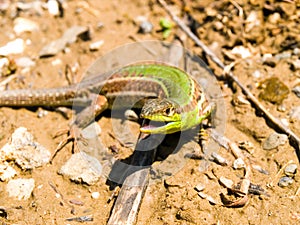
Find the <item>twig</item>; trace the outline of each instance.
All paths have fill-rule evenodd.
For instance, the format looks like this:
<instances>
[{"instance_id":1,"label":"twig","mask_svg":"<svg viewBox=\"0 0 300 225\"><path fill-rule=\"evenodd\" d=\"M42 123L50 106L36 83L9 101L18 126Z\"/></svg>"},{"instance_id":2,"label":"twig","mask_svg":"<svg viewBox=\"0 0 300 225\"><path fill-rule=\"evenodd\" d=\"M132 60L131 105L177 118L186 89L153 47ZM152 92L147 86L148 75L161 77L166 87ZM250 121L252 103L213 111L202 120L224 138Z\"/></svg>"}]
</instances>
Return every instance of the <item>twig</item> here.
<instances>
[{"instance_id":1,"label":"twig","mask_svg":"<svg viewBox=\"0 0 300 225\"><path fill-rule=\"evenodd\" d=\"M266 119L276 128L287 135L288 135L291 144L295 149L299 161L300 163L300 138L291 130L283 124L267 110L249 90L244 86L232 72L230 72L226 75L237 84L242 90L248 99L255 105L256 109L260 110L263 114ZM226 67L220 59L201 41L199 39L196 35L192 33L188 27L172 12L164 0L158 0L158 1L175 22L197 45L203 49L203 50L211 59L214 62L221 68L225 71Z\"/></svg>"}]
</instances>

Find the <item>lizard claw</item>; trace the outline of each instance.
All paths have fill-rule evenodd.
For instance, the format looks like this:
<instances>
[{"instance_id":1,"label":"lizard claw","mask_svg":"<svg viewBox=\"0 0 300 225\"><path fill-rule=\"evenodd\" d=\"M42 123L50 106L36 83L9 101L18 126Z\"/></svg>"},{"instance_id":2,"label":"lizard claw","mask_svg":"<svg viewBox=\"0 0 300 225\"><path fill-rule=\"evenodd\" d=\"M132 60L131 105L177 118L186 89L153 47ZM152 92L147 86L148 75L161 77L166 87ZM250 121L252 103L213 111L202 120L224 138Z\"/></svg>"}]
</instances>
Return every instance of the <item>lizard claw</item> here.
<instances>
[{"instance_id":1,"label":"lizard claw","mask_svg":"<svg viewBox=\"0 0 300 225\"><path fill-rule=\"evenodd\" d=\"M68 136L61 141L60 142L54 151L54 152L50 160L50 162L51 164L54 158L60 150L66 146L69 142L73 142L73 154L75 149L77 148L77 143L78 141L82 141L85 145L86 141L85 139L81 134L80 130L76 125L72 125L69 129L63 129L57 132L54 136L54 138L66 134L68 134Z\"/></svg>"}]
</instances>

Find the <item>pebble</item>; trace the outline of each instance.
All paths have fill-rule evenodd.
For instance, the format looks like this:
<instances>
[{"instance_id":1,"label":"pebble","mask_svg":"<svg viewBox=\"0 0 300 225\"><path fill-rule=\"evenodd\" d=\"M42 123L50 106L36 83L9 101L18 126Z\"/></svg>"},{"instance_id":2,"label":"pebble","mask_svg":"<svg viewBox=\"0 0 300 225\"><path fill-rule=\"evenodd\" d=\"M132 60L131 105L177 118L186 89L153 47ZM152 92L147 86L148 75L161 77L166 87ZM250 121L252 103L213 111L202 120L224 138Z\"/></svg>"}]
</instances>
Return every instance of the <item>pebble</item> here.
<instances>
[{"instance_id":1,"label":"pebble","mask_svg":"<svg viewBox=\"0 0 300 225\"><path fill-rule=\"evenodd\" d=\"M232 54L236 54L241 56L244 59L252 56L252 55L249 50L250 49L248 49L243 46L237 46L233 48L231 52Z\"/></svg>"},{"instance_id":2,"label":"pebble","mask_svg":"<svg viewBox=\"0 0 300 225\"><path fill-rule=\"evenodd\" d=\"M233 164L233 168L236 169L240 169L245 168L245 163L243 159L239 158L235 160Z\"/></svg>"},{"instance_id":3,"label":"pebble","mask_svg":"<svg viewBox=\"0 0 300 225\"><path fill-rule=\"evenodd\" d=\"M15 169L10 166L9 165L7 162L2 162L4 163L0 164L0 180L3 181L7 181L13 178L17 173Z\"/></svg>"},{"instance_id":4,"label":"pebble","mask_svg":"<svg viewBox=\"0 0 300 225\"><path fill-rule=\"evenodd\" d=\"M94 122L92 123L81 131L81 136L82 134L83 138L87 139L91 139L97 137L101 132L101 128L97 122Z\"/></svg>"},{"instance_id":5,"label":"pebble","mask_svg":"<svg viewBox=\"0 0 300 225\"><path fill-rule=\"evenodd\" d=\"M297 96L298 97L300 98L300 86L297 86L292 89L292 90Z\"/></svg>"},{"instance_id":6,"label":"pebble","mask_svg":"<svg viewBox=\"0 0 300 225\"><path fill-rule=\"evenodd\" d=\"M43 10L44 2L40 1L36 1L26 2L19 1L15 3L18 10L23 11L30 11L31 15L35 14L39 15L43 15Z\"/></svg>"},{"instance_id":7,"label":"pebble","mask_svg":"<svg viewBox=\"0 0 300 225\"><path fill-rule=\"evenodd\" d=\"M280 120L282 124L286 126L287 127L289 127L289 120L286 118L281 118Z\"/></svg>"},{"instance_id":8,"label":"pebble","mask_svg":"<svg viewBox=\"0 0 300 225\"><path fill-rule=\"evenodd\" d=\"M8 66L9 66L10 62L8 58L4 57L2 58L0 58L0 74L4 73L4 74L7 72L5 71Z\"/></svg>"},{"instance_id":9,"label":"pebble","mask_svg":"<svg viewBox=\"0 0 300 225\"><path fill-rule=\"evenodd\" d=\"M293 163L292 163L288 165L287 165L284 171L285 175L289 176L287 177L292 177L296 174L297 170L297 164Z\"/></svg>"},{"instance_id":10,"label":"pebble","mask_svg":"<svg viewBox=\"0 0 300 225\"><path fill-rule=\"evenodd\" d=\"M298 107L293 107L289 113L289 115L290 119L295 120L299 120L300 122L300 106L296 106Z\"/></svg>"},{"instance_id":11,"label":"pebble","mask_svg":"<svg viewBox=\"0 0 300 225\"><path fill-rule=\"evenodd\" d=\"M34 141L32 134L27 131L27 128L23 127L18 127L12 135L9 143L5 144L0 151L0 161L14 161L23 169L31 169L42 166L48 163L50 160L51 153L42 145Z\"/></svg>"},{"instance_id":12,"label":"pebble","mask_svg":"<svg viewBox=\"0 0 300 225\"><path fill-rule=\"evenodd\" d=\"M25 200L29 198L30 197L35 185L35 183L34 179L30 178L31 179L23 179L19 178L21 179L17 179L9 181L7 185L6 189L10 197L15 197L19 200L25 199L23 200Z\"/></svg>"},{"instance_id":13,"label":"pebble","mask_svg":"<svg viewBox=\"0 0 300 225\"><path fill-rule=\"evenodd\" d=\"M124 114L125 118L132 121L138 121L139 117L135 112L136 111L130 110L126 110Z\"/></svg>"},{"instance_id":14,"label":"pebble","mask_svg":"<svg viewBox=\"0 0 300 225\"><path fill-rule=\"evenodd\" d=\"M277 106L277 111L281 112L285 112L286 110L286 106L282 104L281 104Z\"/></svg>"},{"instance_id":15,"label":"pebble","mask_svg":"<svg viewBox=\"0 0 300 225\"><path fill-rule=\"evenodd\" d=\"M57 1L55 0L48 0L47 5L48 11L51 15L56 16L58 16L60 13L59 9L59 5Z\"/></svg>"},{"instance_id":16,"label":"pebble","mask_svg":"<svg viewBox=\"0 0 300 225\"><path fill-rule=\"evenodd\" d=\"M263 143L262 146L264 150L271 150L278 147L280 145L284 145L288 139L287 135L283 134L281 134L274 132L276 133L272 133Z\"/></svg>"},{"instance_id":17,"label":"pebble","mask_svg":"<svg viewBox=\"0 0 300 225\"><path fill-rule=\"evenodd\" d=\"M29 57L22 57L15 59L16 64L18 67L22 67L24 68L29 67L33 67L37 64Z\"/></svg>"},{"instance_id":18,"label":"pebble","mask_svg":"<svg viewBox=\"0 0 300 225\"><path fill-rule=\"evenodd\" d=\"M300 68L300 59L296 59L298 60L293 60L291 63L293 71L294 70L299 70Z\"/></svg>"},{"instance_id":19,"label":"pebble","mask_svg":"<svg viewBox=\"0 0 300 225\"><path fill-rule=\"evenodd\" d=\"M262 76L261 72L259 71L261 70L255 70L252 74L253 77L256 78L261 78Z\"/></svg>"},{"instance_id":20,"label":"pebble","mask_svg":"<svg viewBox=\"0 0 300 225\"><path fill-rule=\"evenodd\" d=\"M231 189L232 187L233 189L234 183L233 181L222 176L219 178L219 182L224 186L227 188Z\"/></svg>"},{"instance_id":21,"label":"pebble","mask_svg":"<svg viewBox=\"0 0 300 225\"><path fill-rule=\"evenodd\" d=\"M275 58L279 60L283 59L287 59L291 58L292 53L290 52L283 52L278 54L277 55L276 53Z\"/></svg>"},{"instance_id":22,"label":"pebble","mask_svg":"<svg viewBox=\"0 0 300 225\"><path fill-rule=\"evenodd\" d=\"M152 29L153 31L153 26L151 22L147 21L142 21L140 24L139 28L139 32L144 34L149 33L151 33Z\"/></svg>"},{"instance_id":23,"label":"pebble","mask_svg":"<svg viewBox=\"0 0 300 225\"><path fill-rule=\"evenodd\" d=\"M75 42L78 36L88 32L88 27L82 26L73 26L71 27L65 31L62 37L51 42L47 45L43 47L39 54L40 57L52 56L65 49L67 44L71 44Z\"/></svg>"},{"instance_id":24,"label":"pebble","mask_svg":"<svg viewBox=\"0 0 300 225\"><path fill-rule=\"evenodd\" d=\"M282 104L283 100L288 97L288 95L290 91L288 87L277 77L271 77L261 82L260 86L262 87L262 91L259 94L259 98L266 101L270 102L277 105Z\"/></svg>"},{"instance_id":25,"label":"pebble","mask_svg":"<svg viewBox=\"0 0 300 225\"><path fill-rule=\"evenodd\" d=\"M271 53L267 53L263 55L262 58L263 63L264 62L270 59L272 59L272 57L273 57Z\"/></svg>"},{"instance_id":26,"label":"pebble","mask_svg":"<svg viewBox=\"0 0 300 225\"><path fill-rule=\"evenodd\" d=\"M25 43L23 39L19 38L18 38L14 40L9 42L5 45L1 47L0 48L0 56L7 56L13 54L20 54L24 52L25 47Z\"/></svg>"},{"instance_id":27,"label":"pebble","mask_svg":"<svg viewBox=\"0 0 300 225\"><path fill-rule=\"evenodd\" d=\"M203 191L205 189L205 185L204 185L201 183L200 183L196 185L195 188L196 191L199 192Z\"/></svg>"},{"instance_id":28,"label":"pebble","mask_svg":"<svg viewBox=\"0 0 300 225\"><path fill-rule=\"evenodd\" d=\"M278 186L282 187L286 187L291 185L292 183L293 185L294 180L292 178L284 176L285 177L282 177L279 179Z\"/></svg>"},{"instance_id":29,"label":"pebble","mask_svg":"<svg viewBox=\"0 0 300 225\"><path fill-rule=\"evenodd\" d=\"M1 13L5 11L9 8L11 4L10 0L4 0L0 1L0 11Z\"/></svg>"},{"instance_id":30,"label":"pebble","mask_svg":"<svg viewBox=\"0 0 300 225\"><path fill-rule=\"evenodd\" d=\"M100 197L100 193L98 192L92 192L91 197L94 199L98 199Z\"/></svg>"},{"instance_id":31,"label":"pebble","mask_svg":"<svg viewBox=\"0 0 300 225\"><path fill-rule=\"evenodd\" d=\"M276 13L271 14L268 19L270 23L277 24L278 22L281 18L280 14L278 12L274 12Z\"/></svg>"},{"instance_id":32,"label":"pebble","mask_svg":"<svg viewBox=\"0 0 300 225\"><path fill-rule=\"evenodd\" d=\"M13 29L16 34L19 35L25 32L32 32L37 31L39 30L39 26L36 22L25 18L19 17L17 17L14 21L14 25Z\"/></svg>"},{"instance_id":33,"label":"pebble","mask_svg":"<svg viewBox=\"0 0 300 225\"><path fill-rule=\"evenodd\" d=\"M247 33L251 31L254 27L259 26L260 26L261 23L259 13L256 11L251 11L246 19L245 29Z\"/></svg>"},{"instance_id":34,"label":"pebble","mask_svg":"<svg viewBox=\"0 0 300 225\"><path fill-rule=\"evenodd\" d=\"M300 48L294 48L293 51L294 56L295 55L299 55L300 53Z\"/></svg>"},{"instance_id":35,"label":"pebble","mask_svg":"<svg viewBox=\"0 0 300 225\"><path fill-rule=\"evenodd\" d=\"M64 164L58 172L58 173L62 175L70 178L70 180L77 182L82 182L91 185L95 184L99 179L102 173L102 166L97 159L83 152L73 154L69 160Z\"/></svg>"},{"instance_id":36,"label":"pebble","mask_svg":"<svg viewBox=\"0 0 300 225\"><path fill-rule=\"evenodd\" d=\"M212 160L218 164L224 166L228 165L228 161L223 157L217 153L216 152L212 152L211 155Z\"/></svg>"},{"instance_id":37,"label":"pebble","mask_svg":"<svg viewBox=\"0 0 300 225\"><path fill-rule=\"evenodd\" d=\"M102 40L94 42L89 45L89 49L92 51L96 51L100 49L100 47L105 43L103 42L105 41Z\"/></svg>"},{"instance_id":38,"label":"pebble","mask_svg":"<svg viewBox=\"0 0 300 225\"><path fill-rule=\"evenodd\" d=\"M62 65L62 60L60 59L53 59L55 60L51 61L51 65L55 66L59 66Z\"/></svg>"}]
</instances>

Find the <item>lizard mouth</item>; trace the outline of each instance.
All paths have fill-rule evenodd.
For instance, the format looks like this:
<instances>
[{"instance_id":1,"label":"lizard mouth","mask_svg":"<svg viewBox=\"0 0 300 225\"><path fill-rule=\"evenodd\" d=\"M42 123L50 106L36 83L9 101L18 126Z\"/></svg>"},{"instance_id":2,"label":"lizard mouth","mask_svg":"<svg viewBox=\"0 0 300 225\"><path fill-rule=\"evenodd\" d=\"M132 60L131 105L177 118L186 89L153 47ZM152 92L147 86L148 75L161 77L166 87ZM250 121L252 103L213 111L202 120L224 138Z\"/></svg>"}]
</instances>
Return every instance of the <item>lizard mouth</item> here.
<instances>
[{"instance_id":1,"label":"lizard mouth","mask_svg":"<svg viewBox=\"0 0 300 225\"><path fill-rule=\"evenodd\" d=\"M161 133L161 131L162 130L169 124L166 122L157 121L149 120L148 119L144 121L142 127L140 129L141 132L146 133ZM160 132L156 132L154 131L158 131L159 130Z\"/></svg>"}]
</instances>

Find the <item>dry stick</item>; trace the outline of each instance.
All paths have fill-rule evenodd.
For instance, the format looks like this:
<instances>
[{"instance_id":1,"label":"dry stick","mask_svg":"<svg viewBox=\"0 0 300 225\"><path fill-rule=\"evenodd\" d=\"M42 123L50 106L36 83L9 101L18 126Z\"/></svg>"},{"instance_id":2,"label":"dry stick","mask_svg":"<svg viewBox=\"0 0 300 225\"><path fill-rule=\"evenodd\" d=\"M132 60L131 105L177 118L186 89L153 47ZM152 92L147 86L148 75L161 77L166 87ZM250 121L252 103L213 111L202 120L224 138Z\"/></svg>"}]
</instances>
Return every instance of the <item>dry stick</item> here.
<instances>
[{"instance_id":1,"label":"dry stick","mask_svg":"<svg viewBox=\"0 0 300 225\"><path fill-rule=\"evenodd\" d=\"M298 160L300 163L300 138L291 130L283 124L275 117L262 105L260 103L256 97L244 86L232 72L230 72L226 75L231 79L241 88L243 92L250 101L255 105L256 109L260 110L264 115L265 119L267 119L274 126L282 132L288 135L291 144L295 149ZM172 12L164 0L158 0L158 1L179 27L194 41L197 45L203 49L203 50L211 59L214 62L221 68L226 71L226 67L220 59L201 41L199 39L195 34L191 32L189 28Z\"/></svg>"}]
</instances>

